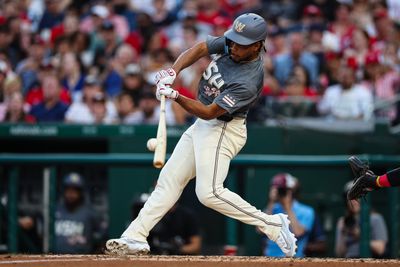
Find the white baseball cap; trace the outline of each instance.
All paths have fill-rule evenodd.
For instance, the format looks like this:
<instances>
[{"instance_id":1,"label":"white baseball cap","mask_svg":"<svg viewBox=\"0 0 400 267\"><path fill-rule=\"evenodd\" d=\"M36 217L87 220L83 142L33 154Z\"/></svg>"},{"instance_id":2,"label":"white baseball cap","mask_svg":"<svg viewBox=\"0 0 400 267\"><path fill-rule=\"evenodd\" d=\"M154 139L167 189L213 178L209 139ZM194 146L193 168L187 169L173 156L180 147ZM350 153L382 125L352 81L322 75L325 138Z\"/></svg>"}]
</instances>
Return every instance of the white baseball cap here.
<instances>
[{"instance_id":1,"label":"white baseball cap","mask_svg":"<svg viewBox=\"0 0 400 267\"><path fill-rule=\"evenodd\" d=\"M109 11L106 6L100 5L96 5L91 8L91 13L94 15L99 16L99 17L104 19L108 17L109 15Z\"/></svg>"}]
</instances>

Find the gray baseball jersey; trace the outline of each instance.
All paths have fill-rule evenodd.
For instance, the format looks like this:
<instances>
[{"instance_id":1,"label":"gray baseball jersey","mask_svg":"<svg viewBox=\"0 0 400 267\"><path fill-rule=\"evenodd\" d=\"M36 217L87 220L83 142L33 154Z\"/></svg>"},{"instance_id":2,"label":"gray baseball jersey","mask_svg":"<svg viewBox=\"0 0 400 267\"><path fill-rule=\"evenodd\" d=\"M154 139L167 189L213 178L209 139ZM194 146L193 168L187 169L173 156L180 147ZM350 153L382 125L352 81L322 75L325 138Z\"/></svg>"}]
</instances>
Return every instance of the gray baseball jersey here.
<instances>
[{"instance_id":1,"label":"gray baseball jersey","mask_svg":"<svg viewBox=\"0 0 400 267\"><path fill-rule=\"evenodd\" d=\"M245 118L252 103L254 103L262 90L263 82L263 63L261 59L245 63L236 63L230 59L225 47L225 37L215 37L209 36L206 42L209 53L212 57L212 61L208 66L204 72L199 83L198 94L198 98L203 104L208 105L214 102L219 106L226 110L232 116Z\"/></svg>"}]
</instances>

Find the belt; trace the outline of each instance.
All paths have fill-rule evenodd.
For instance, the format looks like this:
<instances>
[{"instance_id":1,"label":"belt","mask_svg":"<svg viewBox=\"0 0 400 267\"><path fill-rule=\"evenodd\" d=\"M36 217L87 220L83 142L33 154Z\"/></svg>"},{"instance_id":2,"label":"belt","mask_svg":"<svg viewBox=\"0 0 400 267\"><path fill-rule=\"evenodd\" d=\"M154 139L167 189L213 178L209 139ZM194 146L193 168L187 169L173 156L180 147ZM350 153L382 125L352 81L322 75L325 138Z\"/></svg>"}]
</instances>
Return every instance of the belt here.
<instances>
[{"instance_id":1,"label":"belt","mask_svg":"<svg viewBox=\"0 0 400 267\"><path fill-rule=\"evenodd\" d=\"M219 120L226 122L231 122L229 121L233 120L233 116L226 114L224 114L216 118Z\"/></svg>"}]
</instances>

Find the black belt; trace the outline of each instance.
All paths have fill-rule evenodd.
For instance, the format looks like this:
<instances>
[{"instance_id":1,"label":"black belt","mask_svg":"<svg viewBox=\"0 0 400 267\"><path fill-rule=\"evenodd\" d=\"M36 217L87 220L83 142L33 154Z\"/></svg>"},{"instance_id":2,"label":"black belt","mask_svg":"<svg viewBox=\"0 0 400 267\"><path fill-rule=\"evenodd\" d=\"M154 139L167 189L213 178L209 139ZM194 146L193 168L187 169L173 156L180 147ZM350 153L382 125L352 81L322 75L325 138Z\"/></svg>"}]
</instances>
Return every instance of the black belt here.
<instances>
[{"instance_id":1,"label":"black belt","mask_svg":"<svg viewBox=\"0 0 400 267\"><path fill-rule=\"evenodd\" d=\"M219 120L226 122L231 122L229 121L233 120L233 116L227 114L223 114L225 115L222 115L216 118Z\"/></svg>"}]
</instances>

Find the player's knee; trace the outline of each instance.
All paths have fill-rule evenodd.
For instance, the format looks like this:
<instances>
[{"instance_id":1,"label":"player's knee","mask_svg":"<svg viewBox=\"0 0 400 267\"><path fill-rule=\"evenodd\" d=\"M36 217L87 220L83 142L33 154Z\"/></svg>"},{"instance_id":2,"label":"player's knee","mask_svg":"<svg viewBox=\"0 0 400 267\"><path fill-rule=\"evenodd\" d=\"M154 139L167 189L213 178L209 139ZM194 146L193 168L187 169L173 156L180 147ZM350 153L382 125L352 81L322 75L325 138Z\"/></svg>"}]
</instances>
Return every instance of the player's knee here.
<instances>
[{"instance_id":1,"label":"player's knee","mask_svg":"<svg viewBox=\"0 0 400 267\"><path fill-rule=\"evenodd\" d=\"M196 194L198 199L204 206L208 207L212 206L213 200L214 195L212 194L212 190L207 190L201 189L197 187L196 188Z\"/></svg>"}]
</instances>

